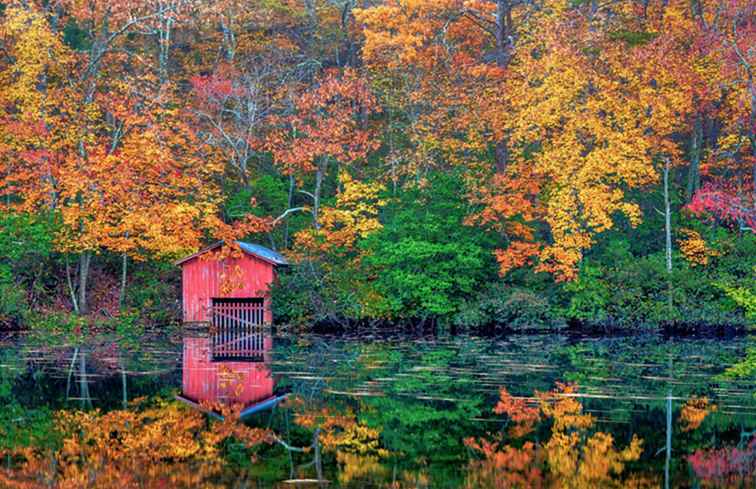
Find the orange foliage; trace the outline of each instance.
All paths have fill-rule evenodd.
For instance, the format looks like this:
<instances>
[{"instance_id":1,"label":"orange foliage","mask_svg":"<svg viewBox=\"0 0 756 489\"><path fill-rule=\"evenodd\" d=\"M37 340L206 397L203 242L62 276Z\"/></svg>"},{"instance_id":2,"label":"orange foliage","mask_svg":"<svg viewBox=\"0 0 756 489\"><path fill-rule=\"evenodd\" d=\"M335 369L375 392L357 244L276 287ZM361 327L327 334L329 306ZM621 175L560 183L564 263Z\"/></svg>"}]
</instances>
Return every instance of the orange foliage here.
<instances>
[{"instance_id":1,"label":"orange foliage","mask_svg":"<svg viewBox=\"0 0 756 489\"><path fill-rule=\"evenodd\" d=\"M214 482L224 470L220 444L225 438L232 437L249 447L271 440L267 430L249 428L237 422L235 417L227 416L225 421L213 423L207 429L205 416L195 410L188 410L177 403L173 402L137 410L116 410L104 414L99 412L58 412L56 422L59 430L64 436L62 447L53 453L48 454L31 449L22 449L6 455L20 459L18 467L1 469L0 476L4 488L33 488L54 487L62 489L142 487L146 488L173 487L191 488L196 487L210 488L222 486ZM227 415L232 415L232 408L224 408Z\"/></svg>"},{"instance_id":2,"label":"orange foliage","mask_svg":"<svg viewBox=\"0 0 756 489\"><path fill-rule=\"evenodd\" d=\"M0 64L0 120L0 139L9 143L0 146L0 194L13 198L11 206L24 211L49 211L59 213L62 226L57 242L60 251L77 253L104 249L138 258L176 256L198 248L207 233L221 239L267 230L271 223L255 217L232 227L217 218L222 197L216 178L221 166L209 157L184 110L165 105L164 95L153 86L150 71L133 74L133 70L99 80L91 70L119 73L126 60L109 50L98 59L89 59L64 45L60 33L53 31L42 11L32 5L14 4L6 10L0 32L13 62ZM70 2L70 7L94 23L122 22L129 26L143 8L154 12L154 2ZM38 84L39 79L47 80L43 87Z\"/></svg>"},{"instance_id":3,"label":"orange foliage","mask_svg":"<svg viewBox=\"0 0 756 489\"><path fill-rule=\"evenodd\" d=\"M525 442L518 448L497 437L494 442L486 439L465 439L466 445L481 454L484 458L470 462L466 487L517 488L557 487L562 488L587 489L597 487L627 487L620 478L627 462L638 460L642 451L642 441L634 437L626 448L619 450L614 447L613 437L609 434L601 432L588 433L594 424L594 417L582 412L582 406L574 396L577 392L576 386L558 383L555 389L546 393L535 393L539 403L538 408L527 405L523 400L513 398L503 387L500 392L500 400L495 409L496 414L506 414L521 426L532 428L533 423L541 419L550 419L552 423L551 438L544 443ZM632 476L632 487L656 487L656 482ZM512 436L519 437L531 430L510 430Z\"/></svg>"},{"instance_id":4,"label":"orange foliage","mask_svg":"<svg viewBox=\"0 0 756 489\"><path fill-rule=\"evenodd\" d=\"M310 173L316 170L319 158L328 158L343 163L349 163L365 158L369 151L377 147L379 141L373 140L373 132L368 128L366 117L372 112L379 110L366 82L353 69L347 69L340 73L335 70L328 71L311 89L301 94L295 101L296 113L285 117L272 117L271 122L279 127L271 131L265 144L267 149L271 151L276 162L288 174L299 172Z\"/></svg>"},{"instance_id":5,"label":"orange foliage","mask_svg":"<svg viewBox=\"0 0 756 489\"><path fill-rule=\"evenodd\" d=\"M720 255L717 251L710 248L698 232L688 229L681 229L680 233L684 235L684 238L678 239L677 243L681 252L692 265L697 265L704 266L708 265L710 259Z\"/></svg>"},{"instance_id":6,"label":"orange foliage","mask_svg":"<svg viewBox=\"0 0 756 489\"><path fill-rule=\"evenodd\" d=\"M707 397L692 397L686 401L685 405L681 409L679 422L682 426L682 432L692 431L700 427L700 426L708 415L717 411L717 405L710 402Z\"/></svg>"},{"instance_id":7,"label":"orange foliage","mask_svg":"<svg viewBox=\"0 0 756 489\"><path fill-rule=\"evenodd\" d=\"M497 414L506 414L515 425L509 429L512 437L521 437L533 430L537 422L540 421L540 414L539 407L535 406L529 406L525 399L515 398L503 387L500 390L500 397L498 402L493 411Z\"/></svg>"}]
</instances>

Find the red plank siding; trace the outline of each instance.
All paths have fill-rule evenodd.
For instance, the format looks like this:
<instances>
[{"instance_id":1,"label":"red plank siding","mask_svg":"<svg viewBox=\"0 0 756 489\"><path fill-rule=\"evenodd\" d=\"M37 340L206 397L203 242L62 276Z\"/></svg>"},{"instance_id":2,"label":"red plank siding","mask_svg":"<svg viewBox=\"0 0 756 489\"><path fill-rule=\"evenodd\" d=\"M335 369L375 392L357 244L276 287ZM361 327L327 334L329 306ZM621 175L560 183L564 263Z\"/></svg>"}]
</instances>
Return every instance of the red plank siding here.
<instances>
[{"instance_id":1,"label":"red plank siding","mask_svg":"<svg viewBox=\"0 0 756 489\"><path fill-rule=\"evenodd\" d=\"M213 298L264 298L264 323L272 323L272 313L270 301L270 287L275 278L275 266L270 263L249 254L245 254L240 258L219 261L198 256L181 264L182 268L182 283L183 317L185 322L211 322L211 307ZM223 293L221 285L224 271L230 272L238 266L242 273L240 283L240 287L229 293Z\"/></svg>"},{"instance_id":2,"label":"red plank siding","mask_svg":"<svg viewBox=\"0 0 756 489\"><path fill-rule=\"evenodd\" d=\"M269 356L272 346L272 339L268 334L261 338L265 362L233 361L213 361L211 342L208 337L184 338L183 345L182 393L184 397L198 403L204 402L239 403L247 406L273 396L274 381L269 365Z\"/></svg>"}]
</instances>

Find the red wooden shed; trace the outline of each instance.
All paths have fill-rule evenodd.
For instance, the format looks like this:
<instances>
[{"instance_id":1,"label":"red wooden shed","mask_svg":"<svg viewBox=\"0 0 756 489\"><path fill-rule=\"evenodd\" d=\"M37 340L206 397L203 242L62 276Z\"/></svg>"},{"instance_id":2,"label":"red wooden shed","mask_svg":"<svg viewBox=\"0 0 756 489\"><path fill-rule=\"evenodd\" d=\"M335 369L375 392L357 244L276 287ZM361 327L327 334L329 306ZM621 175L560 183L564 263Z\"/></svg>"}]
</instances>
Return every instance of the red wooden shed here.
<instances>
[{"instance_id":1,"label":"red wooden shed","mask_svg":"<svg viewBox=\"0 0 756 489\"><path fill-rule=\"evenodd\" d=\"M219 242L212 246L176 262L182 269L182 301L184 322L204 322L219 326L227 326L255 324L267 324L272 322L272 313L270 297L270 287L276 276L276 268L287 264L286 259L278 253L264 246L237 241L243 256L236 258L214 259L207 254L219 249L223 243ZM224 277L233 275L232 286L227 291L223 285Z\"/></svg>"}]
</instances>

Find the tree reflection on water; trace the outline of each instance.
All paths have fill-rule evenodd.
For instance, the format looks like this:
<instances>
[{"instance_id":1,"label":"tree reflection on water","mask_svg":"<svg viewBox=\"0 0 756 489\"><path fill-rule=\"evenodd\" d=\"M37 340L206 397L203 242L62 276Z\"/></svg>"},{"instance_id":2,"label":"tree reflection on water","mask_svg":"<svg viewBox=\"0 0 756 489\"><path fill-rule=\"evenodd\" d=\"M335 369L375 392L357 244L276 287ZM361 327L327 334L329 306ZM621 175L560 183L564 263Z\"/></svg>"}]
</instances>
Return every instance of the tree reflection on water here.
<instances>
[{"instance_id":1,"label":"tree reflection on water","mask_svg":"<svg viewBox=\"0 0 756 489\"><path fill-rule=\"evenodd\" d=\"M32 489L125 488L271 488L296 487L488 489L515 488L749 488L756 483L756 447L749 386L709 375L711 382L691 384L679 383L691 366L658 362L651 371L647 364L619 363L614 351L611 364L591 361L584 342L579 360L550 370L535 348L507 357L485 353L474 343L415 342L404 348L391 343L335 343L329 339L278 345L263 340L255 354L213 359L209 341L182 337L176 348L183 368L172 373L166 359L155 352L172 351L170 343L148 348L134 356L120 344L34 345L33 356L9 346L0 351L0 487ZM620 395L600 383L614 376L623 380L628 391L642 385L631 380L641 378L645 391ZM508 370L508 381L484 365L484 361ZM557 377L577 379L579 383L557 382ZM659 379L653 392L647 378ZM80 364L86 352L86 370ZM488 395L496 385L498 396Z\"/></svg>"}]
</instances>

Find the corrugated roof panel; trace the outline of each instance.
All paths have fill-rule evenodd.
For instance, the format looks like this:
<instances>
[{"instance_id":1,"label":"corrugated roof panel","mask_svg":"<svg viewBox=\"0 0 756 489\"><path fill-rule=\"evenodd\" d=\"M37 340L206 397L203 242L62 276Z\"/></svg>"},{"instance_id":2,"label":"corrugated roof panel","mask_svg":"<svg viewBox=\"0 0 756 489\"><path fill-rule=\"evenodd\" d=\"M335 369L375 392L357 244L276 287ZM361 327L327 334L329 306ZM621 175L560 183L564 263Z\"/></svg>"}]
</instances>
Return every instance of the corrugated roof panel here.
<instances>
[{"instance_id":1,"label":"corrugated roof panel","mask_svg":"<svg viewBox=\"0 0 756 489\"><path fill-rule=\"evenodd\" d=\"M288 262L284 256L262 245L254 244L238 241L238 244L242 250L248 253L259 256L278 265L288 265Z\"/></svg>"}]
</instances>

